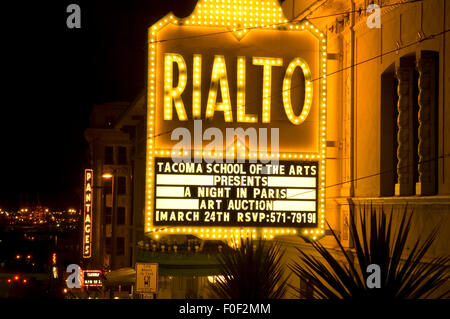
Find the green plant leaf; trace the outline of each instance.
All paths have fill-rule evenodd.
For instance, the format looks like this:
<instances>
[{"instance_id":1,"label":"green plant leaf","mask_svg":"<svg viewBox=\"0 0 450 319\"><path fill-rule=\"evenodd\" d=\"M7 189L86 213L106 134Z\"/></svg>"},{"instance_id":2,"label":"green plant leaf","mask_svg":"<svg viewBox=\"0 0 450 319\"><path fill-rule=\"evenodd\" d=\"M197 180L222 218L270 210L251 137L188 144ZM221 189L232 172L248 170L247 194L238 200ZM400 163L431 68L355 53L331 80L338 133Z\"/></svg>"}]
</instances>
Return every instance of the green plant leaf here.
<instances>
[{"instance_id":1,"label":"green plant leaf","mask_svg":"<svg viewBox=\"0 0 450 319\"><path fill-rule=\"evenodd\" d=\"M423 260L436 238L438 229L433 230L424 240L417 239L410 250L406 249L411 227L412 213L408 214L406 206L400 217L400 222L394 223L394 212L392 208L389 215L382 208L378 213L370 204L369 208L360 208L358 219L353 209L350 210L349 226L351 239L354 245L354 253L350 252L343 247L334 231L330 228L332 234L338 245L339 251L344 257L344 262L340 260L319 242L315 242L305 239L320 257L318 258L297 248L300 261L295 261L288 266L294 274L311 285L314 293L314 298L342 299L404 299L427 298L449 280L449 256L436 257L429 264ZM376 264L381 267L381 288L368 289L365 280L367 265ZM437 297L448 296L450 292L446 291ZM295 289L302 296L306 296L299 288Z\"/></svg>"}]
</instances>

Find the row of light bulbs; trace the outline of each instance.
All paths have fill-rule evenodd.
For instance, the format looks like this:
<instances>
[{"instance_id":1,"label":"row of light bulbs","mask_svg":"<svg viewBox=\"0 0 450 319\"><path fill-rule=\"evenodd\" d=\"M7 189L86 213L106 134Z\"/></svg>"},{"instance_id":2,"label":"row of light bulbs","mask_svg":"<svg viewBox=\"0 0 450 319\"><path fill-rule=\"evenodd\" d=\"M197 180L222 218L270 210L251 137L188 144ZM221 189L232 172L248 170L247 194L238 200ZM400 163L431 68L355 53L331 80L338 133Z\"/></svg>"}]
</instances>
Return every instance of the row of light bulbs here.
<instances>
[{"instance_id":1,"label":"row of light bulbs","mask_svg":"<svg viewBox=\"0 0 450 319\"><path fill-rule=\"evenodd\" d=\"M247 151L245 147L242 147L242 153L240 152L236 155L247 158L272 159L278 158L289 159L314 159L325 158L324 154L320 155L315 153L271 153L273 154L258 152L260 153L252 153ZM157 155L163 157L177 156L178 157L186 156L194 154L197 156L201 155L213 158L233 157L236 154L233 152L223 152L219 151L215 152L201 151L175 151L162 149L158 149L151 153L148 154L153 155ZM231 147L230 150L234 152L234 147Z\"/></svg>"},{"instance_id":2,"label":"row of light bulbs","mask_svg":"<svg viewBox=\"0 0 450 319\"><path fill-rule=\"evenodd\" d=\"M196 227L192 228L170 228L157 229L153 228L152 233L153 231L155 239L159 239L161 232L162 234L173 233L191 233L198 234L202 238L217 238L221 239L234 238L256 238L257 234L256 229L247 228L243 229L221 228L201 228ZM268 238L272 239L276 236L288 235L292 234L293 235L297 234L297 229L281 228L275 229L263 229L261 234L263 238ZM303 235L314 234L318 237L320 234L324 234L324 230L311 229L309 230L304 230Z\"/></svg>"}]
</instances>

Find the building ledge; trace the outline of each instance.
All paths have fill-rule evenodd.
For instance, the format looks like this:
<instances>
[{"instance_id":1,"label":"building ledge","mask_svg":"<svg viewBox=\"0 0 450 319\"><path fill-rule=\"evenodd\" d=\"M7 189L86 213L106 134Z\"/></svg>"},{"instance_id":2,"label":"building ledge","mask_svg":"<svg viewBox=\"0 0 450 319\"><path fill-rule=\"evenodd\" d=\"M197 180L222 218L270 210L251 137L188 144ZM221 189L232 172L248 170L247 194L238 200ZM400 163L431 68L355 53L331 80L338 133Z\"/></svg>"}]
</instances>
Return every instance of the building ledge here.
<instances>
[{"instance_id":1,"label":"building ledge","mask_svg":"<svg viewBox=\"0 0 450 319\"><path fill-rule=\"evenodd\" d=\"M350 203L359 204L369 204L371 203L375 205L385 204L388 205L403 205L407 204L422 205L450 205L450 195L435 195L433 196L401 196L379 197L333 197L335 198L328 197L327 200L335 200L339 204L344 204L348 205Z\"/></svg>"}]
</instances>

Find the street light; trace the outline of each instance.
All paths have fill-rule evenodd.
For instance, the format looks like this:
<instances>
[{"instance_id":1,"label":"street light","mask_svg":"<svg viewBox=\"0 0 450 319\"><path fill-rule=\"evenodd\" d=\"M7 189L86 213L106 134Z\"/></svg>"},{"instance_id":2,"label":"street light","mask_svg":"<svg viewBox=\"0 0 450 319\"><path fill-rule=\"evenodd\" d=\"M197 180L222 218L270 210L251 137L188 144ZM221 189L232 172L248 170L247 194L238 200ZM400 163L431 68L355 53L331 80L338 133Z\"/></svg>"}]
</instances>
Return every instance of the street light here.
<instances>
[{"instance_id":1,"label":"street light","mask_svg":"<svg viewBox=\"0 0 450 319\"><path fill-rule=\"evenodd\" d=\"M102 174L102 178L107 179L112 179L112 201L111 224L112 224L111 231L111 249L110 268L112 271L115 267L116 251L116 227L117 205L117 178L116 169L113 169L112 172L106 172Z\"/></svg>"}]
</instances>

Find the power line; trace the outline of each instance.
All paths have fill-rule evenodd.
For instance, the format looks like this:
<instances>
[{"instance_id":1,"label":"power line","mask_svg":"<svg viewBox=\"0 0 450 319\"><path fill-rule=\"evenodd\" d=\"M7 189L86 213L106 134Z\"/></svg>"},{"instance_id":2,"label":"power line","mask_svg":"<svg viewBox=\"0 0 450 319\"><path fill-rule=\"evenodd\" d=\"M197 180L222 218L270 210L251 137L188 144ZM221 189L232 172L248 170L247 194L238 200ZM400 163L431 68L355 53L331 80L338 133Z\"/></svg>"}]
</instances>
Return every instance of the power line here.
<instances>
[{"instance_id":1,"label":"power line","mask_svg":"<svg viewBox=\"0 0 450 319\"><path fill-rule=\"evenodd\" d=\"M401 47L385 52L378 55L359 62L355 63L351 65L326 74L327 79L330 76L352 68L379 58L384 56L401 50L422 42L428 40L433 39L438 36L442 35L450 31L449 29L436 33L424 38L410 43ZM249 102L245 103L245 106L252 105L250 104L256 103L266 98L270 98L274 95L267 95L260 98L256 99ZM288 89L283 90L280 92L290 91L296 88L298 88L302 85L295 85ZM172 132L172 130L157 134L152 137L156 137L167 134ZM311 82L319 80L324 77L319 77L311 80Z\"/></svg>"},{"instance_id":2,"label":"power line","mask_svg":"<svg viewBox=\"0 0 450 319\"><path fill-rule=\"evenodd\" d=\"M419 161L416 163L406 165L395 168L383 170L376 173L360 177L345 181L330 185L323 187L325 189L329 188L343 185L349 183L374 177L382 175L388 173L392 172L398 169L408 168L412 166L417 166L415 165L423 164L429 162L437 161L437 160L450 157L450 152L449 154L445 154L440 156L425 160ZM311 190L300 193L296 194L295 194L287 198L291 198L300 195L312 192Z\"/></svg>"},{"instance_id":3,"label":"power line","mask_svg":"<svg viewBox=\"0 0 450 319\"><path fill-rule=\"evenodd\" d=\"M433 39L438 36L442 35L450 31L449 29L436 33L424 38L410 43L401 47L385 52L378 55L359 62L355 63L351 65L326 74L327 79L330 76L352 68L379 58L392 53L396 52L427 40ZM269 96L264 96L260 99L255 100L245 103L245 106L247 106L260 101L263 99L272 97L272 95L267 95ZM153 135L154 138L171 133L173 130L168 131L164 132ZM291 86L289 90L290 91L296 88L300 87L300 84L295 86ZM310 80L315 81L322 79L324 77L320 77ZM412 0L415 2L421 1L423 0ZM282 92L287 91L287 90L282 90ZM405 3L407 2L402 2Z\"/></svg>"},{"instance_id":4,"label":"power line","mask_svg":"<svg viewBox=\"0 0 450 319\"><path fill-rule=\"evenodd\" d=\"M343 71L373 60L379 58L383 56L406 48L424 41L429 40L446 33L450 31L450 29L445 30L408 44L402 47L392 50L383 53L378 55L354 64L349 66L327 74L327 77ZM390 172L391 172L395 169L388 169L390 170L381 171L377 173L357 178L347 181L342 182L337 184L326 186L324 187L327 188L337 186L348 183L368 178L376 176ZM423 161L419 161L417 164L425 163L430 161L434 161L443 158L448 157L450 154L446 154L435 158ZM156 137L166 134L173 132L170 130L153 136ZM400 168L407 168L411 165L401 166ZM311 80L314 81L319 80L322 78L318 78ZM304 194L305 193L294 194L293 196ZM294 88L300 86L291 87L291 91ZM270 96L266 96L265 98L272 97ZM246 103L247 106L250 103ZM305 192L307 193L311 191Z\"/></svg>"},{"instance_id":5,"label":"power line","mask_svg":"<svg viewBox=\"0 0 450 319\"><path fill-rule=\"evenodd\" d=\"M372 174L353 179L341 182L323 187L325 189L326 189L343 185L349 183L369 178L374 177L387 173L394 171L396 169L406 168L417 165L429 162L436 161L440 159L446 158L450 157L450 153L449 153L437 157L426 160L420 161L419 160L417 164L406 165L392 169L385 170ZM290 196L285 199L288 199L300 195L312 192L311 190L295 194ZM158 231L163 231L166 229L176 228L180 226L177 225L175 226L168 226L161 228L158 229ZM153 231L149 232L153 234Z\"/></svg>"},{"instance_id":6,"label":"power line","mask_svg":"<svg viewBox=\"0 0 450 319\"><path fill-rule=\"evenodd\" d=\"M166 39L156 40L151 43L156 43L172 41L183 40L195 38L199 38L209 36L217 35L234 32L248 30L261 29L259 28L278 26L287 24L291 23L300 22L303 20L291 19L285 22L277 23L268 23L261 26L249 27L241 27L235 28L235 27L231 30L227 30L198 35L189 36ZM346 15L351 13L360 12L363 10L359 9L357 10L347 11L325 15L314 17L308 18L304 18L308 20L319 19L342 15ZM380 8L401 5L406 5L412 3L421 2L426 0L411 0L406 2L398 2L380 6ZM213 27L227 27L225 26L210 26Z\"/></svg>"},{"instance_id":7,"label":"power line","mask_svg":"<svg viewBox=\"0 0 450 319\"><path fill-rule=\"evenodd\" d=\"M409 168L409 167L418 165L439 160L448 157L450 157L450 152L449 154L445 154L440 156L425 160L419 161L417 163L411 164L406 165L395 168L385 170L372 174L345 181L339 183L326 186L323 188L325 189L333 187L342 185L348 183L354 182L360 180L366 179L377 176L392 172L398 169ZM289 198L295 197L295 196L304 194L312 192L311 190L299 193L290 196ZM169 133L173 130L162 133L165 134Z\"/></svg>"},{"instance_id":8,"label":"power line","mask_svg":"<svg viewBox=\"0 0 450 319\"><path fill-rule=\"evenodd\" d=\"M434 34L401 47L382 53L378 55L356 63L338 70L332 72L325 75L327 78L330 76L352 68L379 58L392 53L396 52L414 45L427 40L434 39L434 38L450 31L450 29L448 29L435 34ZM290 91L295 88L301 87L301 85L295 85L288 89L283 90L280 92ZM261 101L258 99L245 104L245 106L250 105L253 103ZM323 79L324 76L312 79L311 82ZM273 95L266 95L261 99L267 98L271 98Z\"/></svg>"},{"instance_id":9,"label":"power line","mask_svg":"<svg viewBox=\"0 0 450 319\"><path fill-rule=\"evenodd\" d=\"M450 31L450 29L448 29L437 33L433 34L429 36L410 43L406 45L383 53L365 60L356 63L333 72L329 73L327 73L327 77L354 67L364 63L369 62L373 60L384 56L385 55L393 53L409 47L424 41L428 40L433 39L438 36L442 35ZM310 80L313 81L319 80L322 78L317 78Z\"/></svg>"},{"instance_id":10,"label":"power line","mask_svg":"<svg viewBox=\"0 0 450 319\"><path fill-rule=\"evenodd\" d=\"M378 55L356 63L338 70L332 72L325 75L327 77L341 72L362 64L379 58L391 53L396 52L414 45L424 41L429 40L441 35L450 31L450 29L448 29L410 43L404 46L382 53ZM271 98L273 95L267 95L260 98L256 99L252 101L245 103L244 106L247 106L260 101L266 98ZM404 4L408 4L414 2L419 2L425 0L412 0L407 2L401 2L393 4L387 5L385 6L390 6ZM172 132L172 130L154 135L152 137L156 137L167 134ZM295 88L302 86L300 85L295 85L290 87L290 89L280 91L283 92L287 91L291 91ZM313 82L321 79L324 77L320 77L310 80ZM224 31L220 33L232 32L234 31Z\"/></svg>"},{"instance_id":11,"label":"power line","mask_svg":"<svg viewBox=\"0 0 450 319\"><path fill-rule=\"evenodd\" d=\"M324 1L315 8L311 10L310 8L314 5L314 3L309 6L306 10L309 10L309 12L303 17L306 18L310 16L316 11L318 10L326 4L330 0L322 0ZM303 13L304 15L305 10L299 15L300 17ZM294 6L293 9L293 15L295 14L294 10ZM293 4L295 3L293 0Z\"/></svg>"},{"instance_id":12,"label":"power line","mask_svg":"<svg viewBox=\"0 0 450 319\"><path fill-rule=\"evenodd\" d=\"M365 11L362 7L360 9L354 10L338 13L331 14L320 16L313 17L307 18L309 20L326 18L341 15L346 15L352 13L360 13L364 11ZM385 8L383 7L388 7L400 5L413 3L425 1L426 0L409 0L411 1L393 3L384 5L379 5L380 9Z\"/></svg>"},{"instance_id":13,"label":"power line","mask_svg":"<svg viewBox=\"0 0 450 319\"><path fill-rule=\"evenodd\" d=\"M389 169L387 170L381 171L376 173L349 180L330 185L324 187L324 189L326 189L343 185L349 183L369 178L374 177L387 173L394 171L395 169ZM411 166L417 165L429 162L436 161L440 159L446 158L450 157L450 152L449 154L445 154L437 157L426 160L420 161L419 160L417 164L406 165L399 167L396 168L396 169L407 168ZM159 230L155 232L163 231L166 229L178 228L181 226L176 225L174 226L166 226L161 228L155 227L153 228L157 229ZM298 195L300 195L312 192L315 190L311 190L292 195L285 199L289 199ZM239 227L237 226L229 226L232 227ZM153 231L149 232L153 234ZM196 226L191 226L194 227ZM241 226L244 227L246 226Z\"/></svg>"},{"instance_id":14,"label":"power line","mask_svg":"<svg viewBox=\"0 0 450 319\"><path fill-rule=\"evenodd\" d=\"M327 77L354 67L359 65L381 57L388 54L395 52L426 40L428 40L445 33L450 30L446 30L439 33L431 35L430 36L411 43L402 47L389 51L368 59L329 73L325 75ZM379 7L387 7L397 5L403 5L417 2L421 2L425 0L413 0L405 2L399 2L386 5ZM314 18L323 18L332 16L358 12L358 10L354 10L328 15L320 16ZM272 95L266 95L261 98L245 103L244 106L247 106L260 101L263 99L272 97ZM233 32L235 31L230 30L202 35L199 36L205 36ZM185 38L178 38L161 40L157 40L152 43L174 40L191 38L190 36ZM152 137L156 137L167 134L172 132L172 130L154 135ZM300 84L295 86L291 86L288 90L291 91L292 89L300 87ZM316 81L321 79L321 77L310 80L311 82ZM248 29L254 29L259 27L254 27L252 28L245 28ZM285 24L290 22L280 23L281 24ZM295 19L291 21L298 22ZM287 90L282 90L282 92L287 91ZM198 36L191 36L194 37L200 37Z\"/></svg>"}]
</instances>

